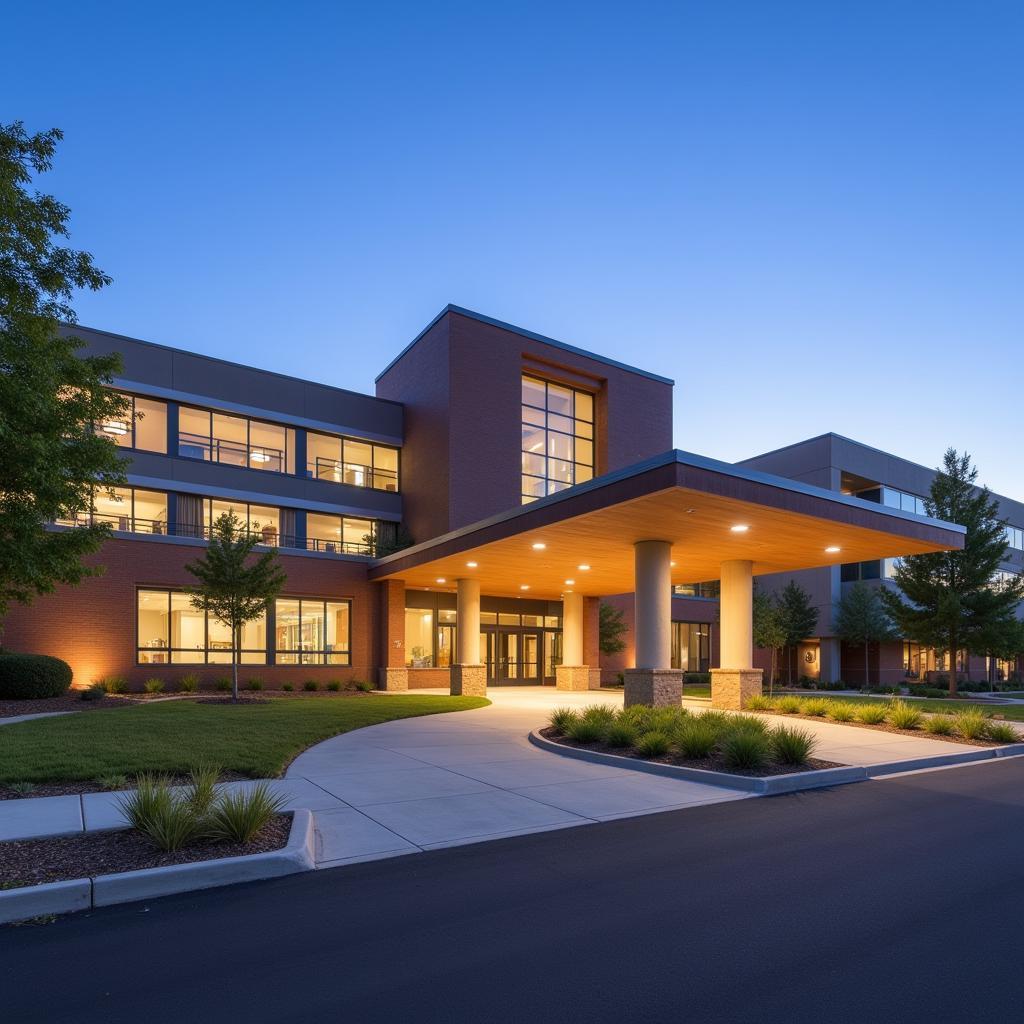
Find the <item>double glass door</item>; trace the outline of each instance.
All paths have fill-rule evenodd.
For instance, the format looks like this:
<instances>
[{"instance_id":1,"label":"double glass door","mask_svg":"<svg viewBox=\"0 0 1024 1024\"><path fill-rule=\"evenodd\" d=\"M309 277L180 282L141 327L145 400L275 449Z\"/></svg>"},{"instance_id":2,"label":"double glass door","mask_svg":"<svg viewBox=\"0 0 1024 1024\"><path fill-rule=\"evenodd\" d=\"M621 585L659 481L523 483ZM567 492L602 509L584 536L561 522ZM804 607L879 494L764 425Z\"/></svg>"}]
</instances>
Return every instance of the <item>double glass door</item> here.
<instances>
[{"instance_id":1,"label":"double glass door","mask_svg":"<svg viewBox=\"0 0 1024 1024\"><path fill-rule=\"evenodd\" d=\"M497 627L481 631L481 659L488 667L488 682L496 684L538 685L544 681L542 630Z\"/></svg>"}]
</instances>

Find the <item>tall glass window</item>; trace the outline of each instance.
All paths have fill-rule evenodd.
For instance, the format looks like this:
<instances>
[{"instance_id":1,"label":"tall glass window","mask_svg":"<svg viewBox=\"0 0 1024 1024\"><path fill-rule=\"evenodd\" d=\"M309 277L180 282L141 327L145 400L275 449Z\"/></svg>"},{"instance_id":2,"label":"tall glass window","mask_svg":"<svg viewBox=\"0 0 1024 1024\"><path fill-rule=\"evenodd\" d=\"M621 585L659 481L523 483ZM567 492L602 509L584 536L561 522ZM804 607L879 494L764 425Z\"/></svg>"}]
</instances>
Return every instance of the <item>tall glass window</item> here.
<instances>
[{"instance_id":1,"label":"tall glass window","mask_svg":"<svg viewBox=\"0 0 1024 1024\"><path fill-rule=\"evenodd\" d=\"M231 637L229 627L217 619L193 607L187 594L166 589L147 589L137 591L137 659L140 664L227 664L231 662ZM241 631L239 661L244 664L265 664L267 659L266 615L246 625Z\"/></svg>"},{"instance_id":2,"label":"tall glass window","mask_svg":"<svg viewBox=\"0 0 1024 1024\"><path fill-rule=\"evenodd\" d=\"M291 472L294 466L295 431L289 427L188 406L181 406L179 410L179 431L178 446L179 454L184 457L259 470L282 473Z\"/></svg>"},{"instance_id":3,"label":"tall glass window","mask_svg":"<svg viewBox=\"0 0 1024 1024\"><path fill-rule=\"evenodd\" d=\"M524 504L591 479L594 474L594 398L592 394L523 374L522 381L522 428L521 432L522 500Z\"/></svg>"},{"instance_id":4,"label":"tall glass window","mask_svg":"<svg viewBox=\"0 0 1024 1024\"><path fill-rule=\"evenodd\" d=\"M58 520L59 525L82 526L107 523L114 531L136 533L163 534L167 533L167 493L127 487L116 487L109 489L95 489L93 496L91 513L80 513L73 518Z\"/></svg>"},{"instance_id":5,"label":"tall glass window","mask_svg":"<svg viewBox=\"0 0 1024 1024\"><path fill-rule=\"evenodd\" d=\"M430 609L405 608L405 638L406 666L412 668L434 668L434 614Z\"/></svg>"},{"instance_id":6,"label":"tall glass window","mask_svg":"<svg viewBox=\"0 0 1024 1024\"><path fill-rule=\"evenodd\" d=\"M120 416L101 421L95 425L96 432L113 440L119 447L163 453L167 453L167 407L165 402L121 393L127 404L126 412Z\"/></svg>"},{"instance_id":7,"label":"tall glass window","mask_svg":"<svg viewBox=\"0 0 1024 1024\"><path fill-rule=\"evenodd\" d=\"M672 642L671 659L672 667L687 672L708 672L710 668L711 646L711 627L709 623L672 622Z\"/></svg>"},{"instance_id":8,"label":"tall glass window","mask_svg":"<svg viewBox=\"0 0 1024 1024\"><path fill-rule=\"evenodd\" d=\"M260 544L274 547L291 542L291 538L283 538L281 534L281 512L279 508L252 504L211 499L202 499L204 504L204 534L208 537L214 522L223 514L232 513L242 522L243 527L247 532L256 536Z\"/></svg>"},{"instance_id":9,"label":"tall glass window","mask_svg":"<svg viewBox=\"0 0 1024 1024\"><path fill-rule=\"evenodd\" d=\"M350 630L351 610L349 601L333 601L318 599L279 598L275 603L275 659L277 664L336 665L349 665L351 657L351 639Z\"/></svg>"},{"instance_id":10,"label":"tall glass window","mask_svg":"<svg viewBox=\"0 0 1024 1024\"><path fill-rule=\"evenodd\" d=\"M375 524L373 520L342 516L307 513L307 547L312 550L334 553L361 554L373 554L375 538Z\"/></svg>"},{"instance_id":11,"label":"tall glass window","mask_svg":"<svg viewBox=\"0 0 1024 1024\"><path fill-rule=\"evenodd\" d=\"M396 448L357 440L318 433L310 431L307 435L307 476L326 481L395 492L399 490L399 454Z\"/></svg>"}]
</instances>

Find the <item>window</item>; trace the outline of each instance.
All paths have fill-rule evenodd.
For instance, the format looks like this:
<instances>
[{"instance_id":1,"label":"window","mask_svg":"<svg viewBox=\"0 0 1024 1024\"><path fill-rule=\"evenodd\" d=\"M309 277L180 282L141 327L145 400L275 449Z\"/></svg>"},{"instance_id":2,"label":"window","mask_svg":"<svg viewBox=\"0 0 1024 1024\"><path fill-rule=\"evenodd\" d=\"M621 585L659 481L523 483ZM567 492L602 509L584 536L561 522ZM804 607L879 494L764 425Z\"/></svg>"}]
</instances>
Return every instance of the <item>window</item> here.
<instances>
[{"instance_id":1,"label":"window","mask_svg":"<svg viewBox=\"0 0 1024 1024\"><path fill-rule=\"evenodd\" d=\"M594 477L594 398L592 394L525 375L522 379L522 420L521 429L522 503L526 504L543 496L554 494Z\"/></svg>"},{"instance_id":2,"label":"window","mask_svg":"<svg viewBox=\"0 0 1024 1024\"><path fill-rule=\"evenodd\" d=\"M59 525L80 526L106 523L115 531L136 533L163 534L167 533L167 493L130 488L98 489L94 491L91 513L80 513L75 517L56 521Z\"/></svg>"},{"instance_id":3,"label":"window","mask_svg":"<svg viewBox=\"0 0 1024 1024\"><path fill-rule=\"evenodd\" d=\"M332 482L395 492L399 491L398 460L399 456L398 449L377 444L313 432L307 432L307 476Z\"/></svg>"},{"instance_id":4,"label":"window","mask_svg":"<svg viewBox=\"0 0 1024 1024\"><path fill-rule=\"evenodd\" d=\"M840 572L841 582L850 582L874 580L882 578L884 568L887 574L893 571L896 560L873 560L857 563L845 563L841 565Z\"/></svg>"},{"instance_id":5,"label":"window","mask_svg":"<svg viewBox=\"0 0 1024 1024\"><path fill-rule=\"evenodd\" d=\"M179 410L178 452L180 456L259 470L283 473L292 471L294 464L295 431L291 428L261 421L182 405Z\"/></svg>"},{"instance_id":6,"label":"window","mask_svg":"<svg viewBox=\"0 0 1024 1024\"><path fill-rule=\"evenodd\" d=\"M274 547L288 543L293 539L281 536L281 513L280 508L212 499L201 499L204 506L204 536L209 537L213 525L221 515L232 513L241 521L244 529L251 534L256 535L260 544Z\"/></svg>"},{"instance_id":7,"label":"window","mask_svg":"<svg viewBox=\"0 0 1024 1024\"><path fill-rule=\"evenodd\" d=\"M710 671L711 625L706 623L672 622L672 639L671 662L673 668L681 669L685 672L706 672Z\"/></svg>"},{"instance_id":8,"label":"window","mask_svg":"<svg viewBox=\"0 0 1024 1024\"><path fill-rule=\"evenodd\" d=\"M720 584L718 580L699 583L674 585L672 591L674 596L716 599L720 596Z\"/></svg>"},{"instance_id":9,"label":"window","mask_svg":"<svg viewBox=\"0 0 1024 1024\"><path fill-rule=\"evenodd\" d=\"M889 487L882 487L882 503L889 507L898 509L918 515L927 515L924 499L915 495L897 490Z\"/></svg>"},{"instance_id":10,"label":"window","mask_svg":"<svg viewBox=\"0 0 1024 1024\"><path fill-rule=\"evenodd\" d=\"M375 521L359 518L307 513L307 549L335 553L364 554L372 554L374 549L375 529Z\"/></svg>"},{"instance_id":11,"label":"window","mask_svg":"<svg viewBox=\"0 0 1024 1024\"><path fill-rule=\"evenodd\" d=\"M231 660L231 630L222 622L193 607L187 594L165 589L140 589L137 593L137 659L140 664L229 664ZM265 616L244 626L241 631L239 661L243 664L265 664L267 659L267 625Z\"/></svg>"},{"instance_id":12,"label":"window","mask_svg":"<svg viewBox=\"0 0 1024 1024\"><path fill-rule=\"evenodd\" d=\"M112 418L98 423L95 428L97 432L112 439L120 447L167 454L167 407L165 402L121 393L129 404L123 418Z\"/></svg>"},{"instance_id":13,"label":"window","mask_svg":"<svg viewBox=\"0 0 1024 1024\"><path fill-rule=\"evenodd\" d=\"M457 640L456 611L441 609L438 613L436 656L436 668L449 668L455 661L455 653Z\"/></svg>"},{"instance_id":14,"label":"window","mask_svg":"<svg viewBox=\"0 0 1024 1024\"><path fill-rule=\"evenodd\" d=\"M350 665L350 602L315 599L280 598L275 601L275 659L277 664L334 665Z\"/></svg>"},{"instance_id":15,"label":"window","mask_svg":"<svg viewBox=\"0 0 1024 1024\"><path fill-rule=\"evenodd\" d=\"M1019 528L1007 525L1005 528L1005 536L1007 546L1013 549L1020 550L1024 550L1024 531Z\"/></svg>"},{"instance_id":16,"label":"window","mask_svg":"<svg viewBox=\"0 0 1024 1024\"><path fill-rule=\"evenodd\" d=\"M434 668L433 643L433 630L434 614L432 610L417 608L405 608L405 638L406 666L412 668Z\"/></svg>"}]
</instances>

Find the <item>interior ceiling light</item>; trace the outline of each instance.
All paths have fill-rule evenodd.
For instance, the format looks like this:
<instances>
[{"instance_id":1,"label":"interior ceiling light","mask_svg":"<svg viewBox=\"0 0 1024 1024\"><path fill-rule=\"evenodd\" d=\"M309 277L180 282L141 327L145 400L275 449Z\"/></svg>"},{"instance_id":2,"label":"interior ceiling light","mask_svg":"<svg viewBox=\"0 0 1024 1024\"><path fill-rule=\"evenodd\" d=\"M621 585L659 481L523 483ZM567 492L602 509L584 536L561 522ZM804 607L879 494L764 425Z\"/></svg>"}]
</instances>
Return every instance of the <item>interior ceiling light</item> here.
<instances>
[{"instance_id":1,"label":"interior ceiling light","mask_svg":"<svg viewBox=\"0 0 1024 1024\"><path fill-rule=\"evenodd\" d=\"M270 461L270 456L263 452L253 451L250 454L250 462L266 463Z\"/></svg>"},{"instance_id":2,"label":"interior ceiling light","mask_svg":"<svg viewBox=\"0 0 1024 1024\"><path fill-rule=\"evenodd\" d=\"M127 425L124 421L116 420L108 420L103 423L102 428L103 432L114 435L125 435L127 432Z\"/></svg>"},{"instance_id":3,"label":"interior ceiling light","mask_svg":"<svg viewBox=\"0 0 1024 1024\"><path fill-rule=\"evenodd\" d=\"M749 530L749 526L745 524L737 524L730 527L731 532L738 533L745 533Z\"/></svg>"}]
</instances>

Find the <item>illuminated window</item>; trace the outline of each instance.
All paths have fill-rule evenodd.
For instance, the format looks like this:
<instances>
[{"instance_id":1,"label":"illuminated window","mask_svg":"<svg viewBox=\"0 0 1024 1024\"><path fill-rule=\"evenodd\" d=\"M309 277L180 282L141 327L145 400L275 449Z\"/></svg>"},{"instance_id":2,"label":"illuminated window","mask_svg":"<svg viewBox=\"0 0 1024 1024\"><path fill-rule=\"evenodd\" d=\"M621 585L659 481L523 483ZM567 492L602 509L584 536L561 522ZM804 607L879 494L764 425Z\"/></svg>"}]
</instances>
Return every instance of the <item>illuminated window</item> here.
<instances>
[{"instance_id":1,"label":"illuminated window","mask_svg":"<svg viewBox=\"0 0 1024 1024\"><path fill-rule=\"evenodd\" d=\"M182 405L179 410L179 426L178 449L179 456L258 470L282 473L291 472L294 466L295 431L291 428L258 420Z\"/></svg>"},{"instance_id":2,"label":"illuminated window","mask_svg":"<svg viewBox=\"0 0 1024 1024\"><path fill-rule=\"evenodd\" d=\"M59 525L84 526L95 524L108 524L113 531L134 533L161 534L167 533L167 493L128 487L116 487L109 489L95 489L93 496L91 513L80 513L73 518L58 520Z\"/></svg>"},{"instance_id":3,"label":"illuminated window","mask_svg":"<svg viewBox=\"0 0 1024 1024\"><path fill-rule=\"evenodd\" d=\"M434 614L432 610L416 608L405 608L405 638L406 666L412 668L434 668Z\"/></svg>"},{"instance_id":4,"label":"illuminated window","mask_svg":"<svg viewBox=\"0 0 1024 1024\"><path fill-rule=\"evenodd\" d=\"M672 622L672 635L671 664L673 668L689 672L708 672L710 668L711 644L711 625L706 623Z\"/></svg>"},{"instance_id":5,"label":"illuminated window","mask_svg":"<svg viewBox=\"0 0 1024 1024\"><path fill-rule=\"evenodd\" d=\"M326 481L395 492L399 490L398 449L357 440L312 432L307 432L307 476Z\"/></svg>"},{"instance_id":6,"label":"illuminated window","mask_svg":"<svg viewBox=\"0 0 1024 1024\"><path fill-rule=\"evenodd\" d=\"M349 601L333 601L317 599L279 598L275 603L275 660L277 664L350 665L351 645L350 629L351 610Z\"/></svg>"},{"instance_id":7,"label":"illuminated window","mask_svg":"<svg viewBox=\"0 0 1024 1024\"><path fill-rule=\"evenodd\" d=\"M522 487L521 492L524 504L589 480L594 476L594 396L586 392L525 375L522 379L521 452Z\"/></svg>"},{"instance_id":8,"label":"illuminated window","mask_svg":"<svg viewBox=\"0 0 1024 1024\"><path fill-rule=\"evenodd\" d=\"M126 411L120 415L95 424L96 432L114 441L119 447L163 453L167 453L167 407L165 402L121 393L127 404Z\"/></svg>"},{"instance_id":9,"label":"illuminated window","mask_svg":"<svg viewBox=\"0 0 1024 1024\"><path fill-rule=\"evenodd\" d=\"M311 550L333 553L360 554L373 554L375 531L375 524L373 520L342 516L308 513L307 518L307 547Z\"/></svg>"}]
</instances>

